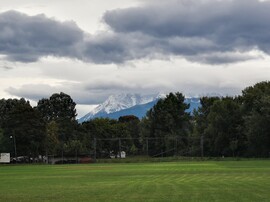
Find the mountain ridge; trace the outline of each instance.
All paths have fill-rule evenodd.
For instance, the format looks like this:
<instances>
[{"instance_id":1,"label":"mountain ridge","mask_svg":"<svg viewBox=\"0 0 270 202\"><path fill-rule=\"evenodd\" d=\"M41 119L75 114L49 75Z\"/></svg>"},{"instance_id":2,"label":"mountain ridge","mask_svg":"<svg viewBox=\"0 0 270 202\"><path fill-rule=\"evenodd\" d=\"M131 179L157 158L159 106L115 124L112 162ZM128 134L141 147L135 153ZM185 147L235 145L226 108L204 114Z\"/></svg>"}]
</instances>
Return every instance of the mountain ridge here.
<instances>
[{"instance_id":1,"label":"mountain ridge","mask_svg":"<svg viewBox=\"0 0 270 202\"><path fill-rule=\"evenodd\" d=\"M109 114L112 114L117 112L123 110L130 108L137 105L143 105L151 102L155 100L160 98L165 97L165 94L158 93L158 94L149 95L145 95L126 93L128 94L118 94L109 96L104 102L100 104L95 108L78 120L80 123L94 118L101 117L108 117Z\"/></svg>"},{"instance_id":2,"label":"mountain ridge","mask_svg":"<svg viewBox=\"0 0 270 202\"><path fill-rule=\"evenodd\" d=\"M131 115L137 116L140 119L145 116L147 111L155 105L159 99L167 97L162 92L157 94L150 95L130 94L124 94L112 95L106 100L91 111L77 121L80 123L96 118L107 118L118 119L120 116ZM192 111L200 106L199 98L186 98L184 103L190 104L190 108L186 111L192 113Z\"/></svg>"}]
</instances>

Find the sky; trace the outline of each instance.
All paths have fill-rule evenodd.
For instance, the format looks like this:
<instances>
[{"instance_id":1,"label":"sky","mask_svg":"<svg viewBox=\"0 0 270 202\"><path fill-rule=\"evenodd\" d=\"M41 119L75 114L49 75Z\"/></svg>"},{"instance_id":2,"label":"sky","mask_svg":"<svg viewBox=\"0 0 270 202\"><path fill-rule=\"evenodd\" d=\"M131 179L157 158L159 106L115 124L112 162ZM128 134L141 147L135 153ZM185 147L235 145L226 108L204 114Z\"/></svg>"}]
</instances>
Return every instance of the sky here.
<instances>
[{"instance_id":1,"label":"sky","mask_svg":"<svg viewBox=\"0 0 270 202\"><path fill-rule=\"evenodd\" d=\"M42 98L48 98L54 93L63 92L69 94L77 104L78 117L81 117L112 94L129 93L152 94L156 93L181 92L187 96L199 96L211 94L230 95L239 95L244 88L261 81L270 80L270 1L248 0L117 0L108 1L102 0L85 0L71 1L57 0L48 2L44 0L2 0L0 4L0 98L18 98L23 97L31 101L32 105Z\"/></svg>"}]
</instances>

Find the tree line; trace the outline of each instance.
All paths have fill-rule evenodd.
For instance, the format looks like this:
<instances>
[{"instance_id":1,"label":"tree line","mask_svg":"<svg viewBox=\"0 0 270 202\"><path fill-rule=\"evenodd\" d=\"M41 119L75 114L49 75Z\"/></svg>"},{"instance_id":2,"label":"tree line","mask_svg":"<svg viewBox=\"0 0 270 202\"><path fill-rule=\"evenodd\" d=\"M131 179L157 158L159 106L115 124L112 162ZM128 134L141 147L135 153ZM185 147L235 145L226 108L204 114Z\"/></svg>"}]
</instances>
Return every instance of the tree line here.
<instances>
[{"instance_id":1,"label":"tree line","mask_svg":"<svg viewBox=\"0 0 270 202\"><path fill-rule=\"evenodd\" d=\"M14 144L16 142L16 155L34 157L41 155L71 156L80 155L96 156L102 158L109 157L113 152L116 156L122 149L129 155L170 156L176 155L193 156L206 156L213 157L220 156L243 157L270 157L270 81L258 83L243 90L241 95L234 97L200 97L201 107L190 114L185 111L190 107L184 101L184 96L180 93L170 93L164 99L160 99L147 113L141 120L132 115L121 117L117 120L105 118L98 118L79 124L76 120L76 104L69 95L62 93L55 93L50 97L39 100L36 107L32 107L29 102L24 99L0 99L0 152L9 152L15 155Z\"/></svg>"}]
</instances>

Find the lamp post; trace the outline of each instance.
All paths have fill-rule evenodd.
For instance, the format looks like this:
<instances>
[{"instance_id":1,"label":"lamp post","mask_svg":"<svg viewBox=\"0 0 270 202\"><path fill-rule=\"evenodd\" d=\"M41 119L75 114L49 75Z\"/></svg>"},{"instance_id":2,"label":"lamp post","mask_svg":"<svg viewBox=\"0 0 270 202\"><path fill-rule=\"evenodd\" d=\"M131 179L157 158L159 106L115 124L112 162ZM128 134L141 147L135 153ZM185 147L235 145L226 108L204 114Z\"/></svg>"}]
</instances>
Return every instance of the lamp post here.
<instances>
[{"instance_id":1,"label":"lamp post","mask_svg":"<svg viewBox=\"0 0 270 202\"><path fill-rule=\"evenodd\" d=\"M14 147L14 153L16 162L17 164L17 154L16 143L16 139L15 135L12 136L11 134L10 139L13 139Z\"/></svg>"},{"instance_id":2,"label":"lamp post","mask_svg":"<svg viewBox=\"0 0 270 202\"><path fill-rule=\"evenodd\" d=\"M204 156L204 135L202 135L201 138L200 142L201 148L201 158L205 157Z\"/></svg>"}]
</instances>

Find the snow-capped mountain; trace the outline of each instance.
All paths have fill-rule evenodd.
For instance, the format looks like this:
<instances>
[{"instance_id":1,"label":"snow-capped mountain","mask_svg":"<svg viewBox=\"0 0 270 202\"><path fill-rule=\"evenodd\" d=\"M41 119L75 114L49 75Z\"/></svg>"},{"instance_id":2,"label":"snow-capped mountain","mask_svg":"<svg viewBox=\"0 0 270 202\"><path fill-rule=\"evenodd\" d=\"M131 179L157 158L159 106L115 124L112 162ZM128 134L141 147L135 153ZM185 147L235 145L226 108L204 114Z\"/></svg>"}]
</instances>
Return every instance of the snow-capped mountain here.
<instances>
[{"instance_id":1,"label":"snow-capped mountain","mask_svg":"<svg viewBox=\"0 0 270 202\"><path fill-rule=\"evenodd\" d=\"M97 117L110 117L107 115L111 114L127 109L131 108L138 105L143 105L165 97L165 94L163 94L159 93L159 94L152 95L148 95L144 96L139 94L125 94L111 95L106 101L99 105L87 114L78 120L81 123Z\"/></svg>"},{"instance_id":2,"label":"snow-capped mountain","mask_svg":"<svg viewBox=\"0 0 270 202\"><path fill-rule=\"evenodd\" d=\"M106 101L99 105L87 114L78 120L79 124L80 123L96 118L108 118L117 119L121 116L130 115L134 115L141 118L146 115L146 112L156 104L159 99L166 97L166 94L158 93L160 94L151 95L129 94L125 94L111 95ZM200 108L200 99L196 97L191 98L186 98L184 103L190 104L190 108L186 111L192 113L194 109Z\"/></svg>"}]
</instances>

